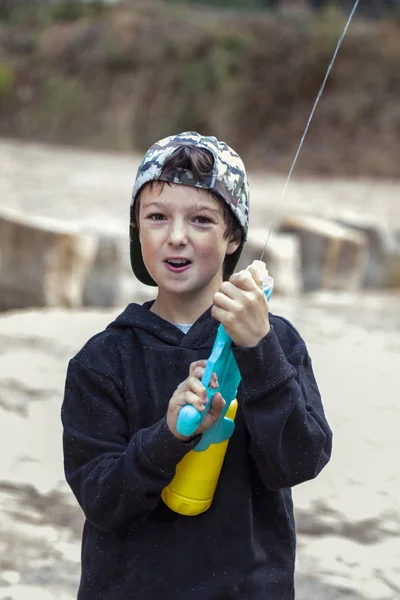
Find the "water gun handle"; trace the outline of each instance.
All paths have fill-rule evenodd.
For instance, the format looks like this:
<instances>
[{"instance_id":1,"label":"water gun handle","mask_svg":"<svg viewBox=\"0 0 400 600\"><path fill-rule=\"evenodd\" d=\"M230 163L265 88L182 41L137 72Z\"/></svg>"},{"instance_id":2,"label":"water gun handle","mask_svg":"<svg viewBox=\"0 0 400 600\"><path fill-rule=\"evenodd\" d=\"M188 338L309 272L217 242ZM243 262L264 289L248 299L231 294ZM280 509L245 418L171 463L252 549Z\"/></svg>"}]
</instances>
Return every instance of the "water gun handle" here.
<instances>
[{"instance_id":1,"label":"water gun handle","mask_svg":"<svg viewBox=\"0 0 400 600\"><path fill-rule=\"evenodd\" d=\"M233 355L230 350L232 341L221 323L219 327L212 351L206 365L205 371L201 380L207 392L207 401L204 412L200 412L191 405L187 405L182 408L179 414L177 422L177 430L180 435L189 437L193 435L201 424L204 418L210 409L213 396L216 392L220 392L226 402L225 406L220 419L223 419L227 411L232 400L236 397L237 389L241 379L240 373ZM263 286L263 290L268 301L271 297L274 283L272 277L268 277ZM210 381L214 371L217 376L219 385L217 389L210 387ZM214 434L215 423L210 429L210 435ZM204 439L201 445L205 445Z\"/></svg>"}]
</instances>

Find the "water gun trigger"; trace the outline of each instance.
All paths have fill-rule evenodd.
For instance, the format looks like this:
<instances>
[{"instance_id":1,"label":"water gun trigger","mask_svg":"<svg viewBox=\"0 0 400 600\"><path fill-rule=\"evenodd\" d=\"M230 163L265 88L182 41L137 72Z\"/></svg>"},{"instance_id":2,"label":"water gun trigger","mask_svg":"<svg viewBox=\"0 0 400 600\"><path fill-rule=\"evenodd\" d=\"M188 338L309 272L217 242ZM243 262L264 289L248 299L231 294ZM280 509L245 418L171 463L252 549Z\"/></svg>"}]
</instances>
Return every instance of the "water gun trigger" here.
<instances>
[{"instance_id":1,"label":"water gun trigger","mask_svg":"<svg viewBox=\"0 0 400 600\"><path fill-rule=\"evenodd\" d=\"M206 431L202 435L201 439L194 449L195 452L202 452L208 449L211 444L216 444L227 441L229 440L233 433L235 428L235 424L233 420L226 416L221 418L215 424Z\"/></svg>"}]
</instances>

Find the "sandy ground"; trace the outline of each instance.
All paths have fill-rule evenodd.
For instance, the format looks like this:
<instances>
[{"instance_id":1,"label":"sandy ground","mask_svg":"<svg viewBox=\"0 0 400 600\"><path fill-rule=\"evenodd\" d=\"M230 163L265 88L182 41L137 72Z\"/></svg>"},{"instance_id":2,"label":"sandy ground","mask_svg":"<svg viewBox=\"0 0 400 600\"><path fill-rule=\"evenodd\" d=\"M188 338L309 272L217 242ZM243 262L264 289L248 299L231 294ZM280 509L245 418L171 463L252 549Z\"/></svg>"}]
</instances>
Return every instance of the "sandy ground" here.
<instances>
[{"instance_id":1,"label":"sandy ground","mask_svg":"<svg viewBox=\"0 0 400 600\"><path fill-rule=\"evenodd\" d=\"M398 432L400 410L398 399L400 384L399 358L400 296L317 296L302 298L274 298L271 310L290 318L307 340L329 419L335 435L334 453L331 463L315 481L299 486L294 490L298 529L297 598L394 600L400 591L400 475L397 464L400 447ZM3 533L0 546L0 599L27 600L54 598L73 599L79 575L79 540L81 528L81 514L63 480L59 415L66 364L69 358L88 337L105 326L119 310L85 311L41 310L4 314L0 319L0 433L4 449L0 461L0 499Z\"/></svg>"},{"instance_id":2,"label":"sandy ground","mask_svg":"<svg viewBox=\"0 0 400 600\"><path fill-rule=\"evenodd\" d=\"M294 490L298 529L297 600L394 600L400 597L400 473L398 468L400 408L399 400L400 378L400 294L318 294L294 298L274 297L271 310L290 319L306 338L335 438L333 460L318 478ZM63 479L59 414L67 360L91 334L105 326L119 310L99 311L30 310L0 315L0 437L4 451L0 455L0 600L71 600L75 597L79 571L81 515ZM0 204L29 213L125 229L130 190L137 162L136 157L99 155L4 142L0 142ZM395 182L295 181L285 200L286 208L299 208L332 216L363 211L395 227L400 227L399 200L400 184ZM256 218L269 214L281 190L282 178L252 174L253 206Z\"/></svg>"}]
</instances>

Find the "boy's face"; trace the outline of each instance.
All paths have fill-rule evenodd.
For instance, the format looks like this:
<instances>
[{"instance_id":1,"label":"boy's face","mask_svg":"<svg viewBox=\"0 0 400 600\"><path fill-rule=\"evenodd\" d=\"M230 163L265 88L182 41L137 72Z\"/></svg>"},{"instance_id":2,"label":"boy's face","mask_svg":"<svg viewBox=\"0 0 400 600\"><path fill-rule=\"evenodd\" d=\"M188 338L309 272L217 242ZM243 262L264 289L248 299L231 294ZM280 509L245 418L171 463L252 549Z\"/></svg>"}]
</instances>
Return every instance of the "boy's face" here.
<instances>
[{"instance_id":1,"label":"boy's face","mask_svg":"<svg viewBox=\"0 0 400 600\"><path fill-rule=\"evenodd\" d=\"M140 195L139 231L143 260L148 271L161 290L174 294L191 293L208 287L211 293L215 292L222 281L222 269L225 256L234 252L240 246L240 240L224 238L226 226L223 209L219 202L206 190L180 184L161 184L155 181L152 186L146 185Z\"/></svg>"}]
</instances>

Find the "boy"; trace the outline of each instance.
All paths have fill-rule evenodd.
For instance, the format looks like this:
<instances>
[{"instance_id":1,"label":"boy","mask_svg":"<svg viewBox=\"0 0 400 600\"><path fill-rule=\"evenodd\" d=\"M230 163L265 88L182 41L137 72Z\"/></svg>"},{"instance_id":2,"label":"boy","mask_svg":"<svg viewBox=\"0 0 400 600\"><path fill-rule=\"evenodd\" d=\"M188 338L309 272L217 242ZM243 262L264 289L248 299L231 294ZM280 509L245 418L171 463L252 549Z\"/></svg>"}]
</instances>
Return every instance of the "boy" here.
<instances>
[{"instance_id":1,"label":"boy","mask_svg":"<svg viewBox=\"0 0 400 600\"><path fill-rule=\"evenodd\" d=\"M82 572L78 600L288 600L294 598L295 529L290 487L316 476L329 460L332 440L305 344L291 324L268 313L268 302L249 270L232 275L247 235L249 191L244 166L238 155L224 143L191 131L162 140L151 147L140 165L133 190L131 210L131 262L134 273L143 283L159 286L155 301L131 305L104 331L93 337L69 363L62 413L66 478L86 516L82 549ZM161 500L161 491L172 481L177 463L198 443L201 433L217 420L225 403L219 392L214 395L210 412L193 438L184 438L176 431L178 412L187 402L204 411L205 391L201 381L220 321L233 339L233 351L243 378L238 391L239 410L213 503L205 513L191 518L172 512ZM214 375L212 386L219 385Z\"/></svg>"}]
</instances>

